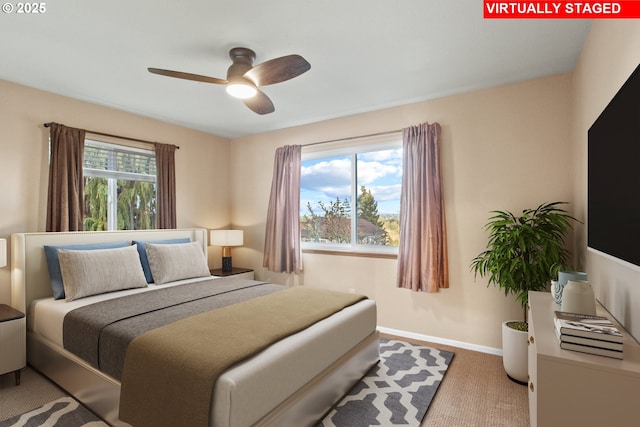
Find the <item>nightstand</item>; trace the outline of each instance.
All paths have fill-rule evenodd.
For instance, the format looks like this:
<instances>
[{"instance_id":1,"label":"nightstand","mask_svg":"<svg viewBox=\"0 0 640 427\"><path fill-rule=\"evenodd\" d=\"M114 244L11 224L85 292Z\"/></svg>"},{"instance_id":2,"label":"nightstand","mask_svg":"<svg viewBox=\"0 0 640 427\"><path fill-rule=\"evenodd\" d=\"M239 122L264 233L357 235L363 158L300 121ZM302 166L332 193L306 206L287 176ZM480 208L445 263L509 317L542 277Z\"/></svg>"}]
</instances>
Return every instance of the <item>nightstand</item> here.
<instances>
[{"instance_id":1,"label":"nightstand","mask_svg":"<svg viewBox=\"0 0 640 427\"><path fill-rule=\"evenodd\" d=\"M11 372L15 372L15 379L16 385L20 385L20 372L26 365L26 319L23 313L5 304L0 304L0 375Z\"/></svg>"},{"instance_id":2,"label":"nightstand","mask_svg":"<svg viewBox=\"0 0 640 427\"><path fill-rule=\"evenodd\" d=\"M222 271L222 269L216 269L210 270L211 276L222 277L229 277L233 276L235 278L242 278L252 280L254 280L254 270L245 268L233 267L231 271L227 272Z\"/></svg>"}]
</instances>

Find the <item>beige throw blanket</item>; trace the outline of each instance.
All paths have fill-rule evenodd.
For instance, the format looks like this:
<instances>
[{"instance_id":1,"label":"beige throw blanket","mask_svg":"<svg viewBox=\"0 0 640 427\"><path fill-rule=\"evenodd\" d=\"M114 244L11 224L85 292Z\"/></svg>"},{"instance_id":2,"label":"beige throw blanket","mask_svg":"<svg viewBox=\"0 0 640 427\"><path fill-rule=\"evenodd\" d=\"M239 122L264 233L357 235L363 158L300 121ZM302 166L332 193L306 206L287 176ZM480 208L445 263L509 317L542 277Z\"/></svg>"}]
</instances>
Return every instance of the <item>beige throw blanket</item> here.
<instances>
[{"instance_id":1,"label":"beige throw blanket","mask_svg":"<svg viewBox=\"0 0 640 427\"><path fill-rule=\"evenodd\" d=\"M120 419L136 427L154 426L208 426L213 386L218 376L231 366L258 353L273 343L297 332L365 298L363 296L310 288L296 287L213 311L194 316L148 332L135 339L128 347L121 384Z\"/></svg>"}]
</instances>

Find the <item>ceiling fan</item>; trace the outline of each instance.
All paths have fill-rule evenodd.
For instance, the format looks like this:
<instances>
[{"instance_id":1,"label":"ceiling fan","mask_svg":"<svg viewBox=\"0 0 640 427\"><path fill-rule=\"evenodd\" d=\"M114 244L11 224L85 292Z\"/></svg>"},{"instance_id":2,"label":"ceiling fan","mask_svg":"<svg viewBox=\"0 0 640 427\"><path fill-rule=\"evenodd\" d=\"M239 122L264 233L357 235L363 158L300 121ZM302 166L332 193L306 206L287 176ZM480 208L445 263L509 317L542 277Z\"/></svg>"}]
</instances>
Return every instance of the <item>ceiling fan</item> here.
<instances>
[{"instance_id":1,"label":"ceiling fan","mask_svg":"<svg viewBox=\"0 0 640 427\"><path fill-rule=\"evenodd\" d=\"M247 48L237 47L230 50L229 55L233 62L227 71L227 78L223 79L176 71L154 68L148 68L149 72L160 75L208 83L226 85L227 92L232 96L242 99L246 106L256 113L261 115L272 113L275 109L273 103L267 95L261 91L260 87L282 82L298 76L309 70L311 66L302 56L294 54L272 59L254 66L253 62L256 57L255 52Z\"/></svg>"}]
</instances>

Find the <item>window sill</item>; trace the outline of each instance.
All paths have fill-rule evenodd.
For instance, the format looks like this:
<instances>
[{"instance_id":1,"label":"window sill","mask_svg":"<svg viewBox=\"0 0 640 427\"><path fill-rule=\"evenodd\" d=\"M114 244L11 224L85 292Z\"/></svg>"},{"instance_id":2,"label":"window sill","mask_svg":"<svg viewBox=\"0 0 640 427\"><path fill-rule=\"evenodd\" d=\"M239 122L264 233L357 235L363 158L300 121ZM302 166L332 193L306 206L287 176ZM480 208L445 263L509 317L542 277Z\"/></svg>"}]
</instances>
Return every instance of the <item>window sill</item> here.
<instances>
[{"instance_id":1,"label":"window sill","mask_svg":"<svg viewBox=\"0 0 640 427\"><path fill-rule=\"evenodd\" d=\"M393 253L367 252L363 252L343 250L317 249L302 249L302 254L310 254L333 255L344 256L361 257L370 258L393 259L397 259L397 254Z\"/></svg>"}]
</instances>

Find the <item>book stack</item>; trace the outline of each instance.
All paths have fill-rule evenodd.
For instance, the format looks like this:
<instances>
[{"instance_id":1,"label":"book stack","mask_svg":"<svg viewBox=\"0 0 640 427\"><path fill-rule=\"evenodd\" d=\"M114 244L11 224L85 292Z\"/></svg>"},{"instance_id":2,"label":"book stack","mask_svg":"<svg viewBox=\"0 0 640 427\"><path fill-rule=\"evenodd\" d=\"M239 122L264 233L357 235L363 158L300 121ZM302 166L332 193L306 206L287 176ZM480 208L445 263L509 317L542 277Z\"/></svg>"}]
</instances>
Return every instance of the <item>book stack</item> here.
<instances>
[{"instance_id":1,"label":"book stack","mask_svg":"<svg viewBox=\"0 0 640 427\"><path fill-rule=\"evenodd\" d=\"M623 359L623 335L607 317L555 311L555 316L554 320L556 333L560 343L560 347L564 349L586 353L610 357L618 359Z\"/></svg>"}]
</instances>

